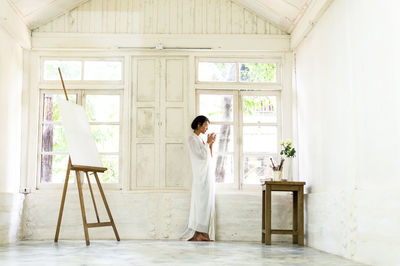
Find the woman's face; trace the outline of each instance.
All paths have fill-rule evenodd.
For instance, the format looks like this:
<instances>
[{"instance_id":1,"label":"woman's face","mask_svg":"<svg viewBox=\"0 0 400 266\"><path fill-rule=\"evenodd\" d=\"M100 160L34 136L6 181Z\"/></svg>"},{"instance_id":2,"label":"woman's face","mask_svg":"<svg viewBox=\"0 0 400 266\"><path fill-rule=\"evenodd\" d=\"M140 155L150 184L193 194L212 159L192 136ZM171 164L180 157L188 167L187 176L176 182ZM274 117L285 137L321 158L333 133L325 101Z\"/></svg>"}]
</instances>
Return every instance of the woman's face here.
<instances>
[{"instance_id":1,"label":"woman's face","mask_svg":"<svg viewBox=\"0 0 400 266\"><path fill-rule=\"evenodd\" d=\"M208 121L207 121L202 124L204 125L202 125L197 129L203 134L205 134L208 129L209 123Z\"/></svg>"}]
</instances>

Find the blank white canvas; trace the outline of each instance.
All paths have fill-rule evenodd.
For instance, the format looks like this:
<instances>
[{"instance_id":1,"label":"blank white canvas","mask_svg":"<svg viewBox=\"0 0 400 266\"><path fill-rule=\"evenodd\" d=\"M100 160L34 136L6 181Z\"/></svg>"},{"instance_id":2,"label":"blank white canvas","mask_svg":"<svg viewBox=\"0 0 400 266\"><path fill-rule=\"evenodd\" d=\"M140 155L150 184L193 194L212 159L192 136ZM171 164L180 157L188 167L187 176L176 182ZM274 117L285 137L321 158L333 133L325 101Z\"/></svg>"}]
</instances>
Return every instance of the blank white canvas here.
<instances>
[{"instance_id":1,"label":"blank white canvas","mask_svg":"<svg viewBox=\"0 0 400 266\"><path fill-rule=\"evenodd\" d=\"M103 167L100 158L96 145L95 140L90 129L89 123L86 116L86 113L82 106L64 100L60 100L59 105L60 112L63 128L64 126L68 148L72 163L72 165L76 165L96 167Z\"/></svg>"}]
</instances>

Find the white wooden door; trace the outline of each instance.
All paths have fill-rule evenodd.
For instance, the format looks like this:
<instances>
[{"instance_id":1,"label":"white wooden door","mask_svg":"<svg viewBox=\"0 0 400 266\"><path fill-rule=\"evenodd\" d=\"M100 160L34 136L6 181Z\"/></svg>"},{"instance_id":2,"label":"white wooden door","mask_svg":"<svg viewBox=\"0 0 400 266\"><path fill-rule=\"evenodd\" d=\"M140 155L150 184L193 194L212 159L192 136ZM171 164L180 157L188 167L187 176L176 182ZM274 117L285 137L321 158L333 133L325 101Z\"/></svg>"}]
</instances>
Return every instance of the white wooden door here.
<instances>
[{"instance_id":1,"label":"white wooden door","mask_svg":"<svg viewBox=\"0 0 400 266\"><path fill-rule=\"evenodd\" d=\"M132 189L184 189L189 177L187 151L185 145L186 133L186 123L187 103L186 98L188 85L187 70L187 58L183 57L134 57L132 61L133 97L132 102L133 106L132 121L132 162L131 166L133 179Z\"/></svg>"}]
</instances>

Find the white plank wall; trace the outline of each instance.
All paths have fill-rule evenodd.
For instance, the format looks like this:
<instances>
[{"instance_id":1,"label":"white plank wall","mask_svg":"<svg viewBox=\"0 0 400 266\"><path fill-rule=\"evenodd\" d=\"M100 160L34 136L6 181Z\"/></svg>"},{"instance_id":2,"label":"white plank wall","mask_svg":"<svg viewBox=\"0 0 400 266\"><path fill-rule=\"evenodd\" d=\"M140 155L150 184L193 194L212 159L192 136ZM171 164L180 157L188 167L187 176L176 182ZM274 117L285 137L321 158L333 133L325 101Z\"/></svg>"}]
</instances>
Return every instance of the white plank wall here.
<instances>
[{"instance_id":1,"label":"white plank wall","mask_svg":"<svg viewBox=\"0 0 400 266\"><path fill-rule=\"evenodd\" d=\"M252 11L230 0L113 0L91 0L44 25L34 30L38 32L89 33L122 33L145 34L263 34L286 35L288 34L270 23L264 18L257 15Z\"/></svg>"}]
</instances>

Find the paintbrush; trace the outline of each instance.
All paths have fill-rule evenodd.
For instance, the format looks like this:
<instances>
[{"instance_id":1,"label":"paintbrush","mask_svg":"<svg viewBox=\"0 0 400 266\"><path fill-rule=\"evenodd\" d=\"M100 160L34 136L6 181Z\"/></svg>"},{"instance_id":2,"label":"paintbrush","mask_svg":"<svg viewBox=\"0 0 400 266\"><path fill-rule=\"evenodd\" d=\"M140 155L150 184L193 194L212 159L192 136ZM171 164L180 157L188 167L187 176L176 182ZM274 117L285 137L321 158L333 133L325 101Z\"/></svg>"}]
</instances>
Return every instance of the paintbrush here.
<instances>
[{"instance_id":1,"label":"paintbrush","mask_svg":"<svg viewBox=\"0 0 400 266\"><path fill-rule=\"evenodd\" d=\"M282 158L278 169L280 172L283 166L283 164L285 160L286 159Z\"/></svg>"},{"instance_id":2,"label":"paintbrush","mask_svg":"<svg viewBox=\"0 0 400 266\"><path fill-rule=\"evenodd\" d=\"M276 170L277 166L276 166L272 157L270 157L270 160L272 164L272 169L275 170Z\"/></svg>"}]
</instances>

